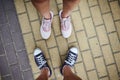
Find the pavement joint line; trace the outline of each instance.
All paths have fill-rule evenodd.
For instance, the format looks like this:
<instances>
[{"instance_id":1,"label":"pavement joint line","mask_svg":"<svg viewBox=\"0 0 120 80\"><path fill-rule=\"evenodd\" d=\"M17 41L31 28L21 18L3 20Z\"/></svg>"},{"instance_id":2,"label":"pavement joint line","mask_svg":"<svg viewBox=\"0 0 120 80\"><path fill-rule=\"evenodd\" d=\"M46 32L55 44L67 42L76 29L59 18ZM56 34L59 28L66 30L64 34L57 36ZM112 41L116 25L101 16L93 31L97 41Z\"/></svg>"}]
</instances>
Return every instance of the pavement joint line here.
<instances>
[{"instance_id":1,"label":"pavement joint line","mask_svg":"<svg viewBox=\"0 0 120 80\"><path fill-rule=\"evenodd\" d=\"M5 75L0 77L3 77L12 76L10 75L12 74L9 74Z\"/></svg>"},{"instance_id":2,"label":"pavement joint line","mask_svg":"<svg viewBox=\"0 0 120 80\"><path fill-rule=\"evenodd\" d=\"M92 70L87 70L87 72L95 71L97 69L90 69Z\"/></svg>"},{"instance_id":3,"label":"pavement joint line","mask_svg":"<svg viewBox=\"0 0 120 80\"><path fill-rule=\"evenodd\" d=\"M114 31L107 33L109 35L113 33L117 33L117 31Z\"/></svg>"},{"instance_id":4,"label":"pavement joint line","mask_svg":"<svg viewBox=\"0 0 120 80\"><path fill-rule=\"evenodd\" d=\"M17 13L19 15L17 16L22 15L28 13L26 11L25 12Z\"/></svg>"}]
</instances>

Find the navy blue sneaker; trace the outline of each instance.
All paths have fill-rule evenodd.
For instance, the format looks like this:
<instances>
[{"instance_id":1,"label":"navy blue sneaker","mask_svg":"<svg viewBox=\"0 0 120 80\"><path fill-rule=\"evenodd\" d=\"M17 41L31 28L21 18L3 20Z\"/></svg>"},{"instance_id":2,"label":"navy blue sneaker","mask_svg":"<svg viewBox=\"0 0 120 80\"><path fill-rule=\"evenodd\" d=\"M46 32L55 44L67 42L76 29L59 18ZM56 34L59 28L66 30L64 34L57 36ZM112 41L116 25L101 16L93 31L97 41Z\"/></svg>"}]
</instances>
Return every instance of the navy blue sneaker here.
<instances>
[{"instance_id":1,"label":"navy blue sneaker","mask_svg":"<svg viewBox=\"0 0 120 80\"><path fill-rule=\"evenodd\" d=\"M37 47L34 51L34 58L36 63L40 70L44 68L48 68L49 72L49 78L52 74L52 72L47 62L47 60L46 60L44 55L42 51L38 48Z\"/></svg>"},{"instance_id":2,"label":"navy blue sneaker","mask_svg":"<svg viewBox=\"0 0 120 80\"><path fill-rule=\"evenodd\" d=\"M78 55L78 49L75 47L73 47L69 49L67 56L60 70L60 71L63 76L63 69L65 65L70 66L70 67L74 66L75 63L77 59Z\"/></svg>"}]
</instances>

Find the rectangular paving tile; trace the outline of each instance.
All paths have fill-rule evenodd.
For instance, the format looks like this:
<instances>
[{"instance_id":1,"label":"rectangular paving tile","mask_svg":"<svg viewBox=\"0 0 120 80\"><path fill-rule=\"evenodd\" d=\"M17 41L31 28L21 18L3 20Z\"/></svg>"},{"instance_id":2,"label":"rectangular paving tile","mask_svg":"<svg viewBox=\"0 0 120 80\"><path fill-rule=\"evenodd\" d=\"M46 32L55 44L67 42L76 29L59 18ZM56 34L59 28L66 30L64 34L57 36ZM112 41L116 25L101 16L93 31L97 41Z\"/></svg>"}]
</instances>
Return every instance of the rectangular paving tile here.
<instances>
[{"instance_id":1,"label":"rectangular paving tile","mask_svg":"<svg viewBox=\"0 0 120 80\"><path fill-rule=\"evenodd\" d=\"M0 64L1 62L0 66L1 76L4 76L10 74L9 66L7 61L6 56L0 56Z\"/></svg>"},{"instance_id":2,"label":"rectangular paving tile","mask_svg":"<svg viewBox=\"0 0 120 80\"><path fill-rule=\"evenodd\" d=\"M98 25L103 24L102 16L101 15L100 8L97 6L92 7L90 8L92 15L93 20L95 25L97 26Z\"/></svg>"},{"instance_id":3,"label":"rectangular paving tile","mask_svg":"<svg viewBox=\"0 0 120 80\"><path fill-rule=\"evenodd\" d=\"M96 35L95 30L93 23L92 18L87 18L83 20L83 24L84 23L87 34L88 37L92 37Z\"/></svg>"},{"instance_id":4,"label":"rectangular paving tile","mask_svg":"<svg viewBox=\"0 0 120 80\"><path fill-rule=\"evenodd\" d=\"M18 51L26 49L25 48L25 47L23 39L22 33L16 32L17 33L12 33L12 37L16 51L18 52Z\"/></svg>"},{"instance_id":5,"label":"rectangular paving tile","mask_svg":"<svg viewBox=\"0 0 120 80\"><path fill-rule=\"evenodd\" d=\"M23 80L22 76L19 65L17 64L13 65L10 67L10 68L12 75L13 79L16 80Z\"/></svg>"},{"instance_id":6,"label":"rectangular paving tile","mask_svg":"<svg viewBox=\"0 0 120 80\"><path fill-rule=\"evenodd\" d=\"M79 6L82 18L85 18L90 16L90 10L89 9L87 0L81 0Z\"/></svg>"},{"instance_id":7,"label":"rectangular paving tile","mask_svg":"<svg viewBox=\"0 0 120 80\"><path fill-rule=\"evenodd\" d=\"M17 12L13 9L11 10L6 11L6 14L9 21L8 23L9 23L10 28L9 28L11 32L21 32L21 30L18 20L16 13Z\"/></svg>"},{"instance_id":8,"label":"rectangular paving tile","mask_svg":"<svg viewBox=\"0 0 120 80\"><path fill-rule=\"evenodd\" d=\"M94 38L89 39L90 46L92 51L93 57L97 57L102 55L101 52L99 43L97 38L96 37Z\"/></svg>"},{"instance_id":9,"label":"rectangular paving tile","mask_svg":"<svg viewBox=\"0 0 120 80\"><path fill-rule=\"evenodd\" d=\"M111 50L110 45L105 45L107 46L102 46L103 55L105 60L106 65L108 65L114 63L114 61L113 54Z\"/></svg>"},{"instance_id":10,"label":"rectangular paving tile","mask_svg":"<svg viewBox=\"0 0 120 80\"><path fill-rule=\"evenodd\" d=\"M85 32L86 31L83 31L75 33L77 34L77 37L80 48L81 51L89 49L87 38Z\"/></svg>"},{"instance_id":11,"label":"rectangular paving tile","mask_svg":"<svg viewBox=\"0 0 120 80\"><path fill-rule=\"evenodd\" d=\"M33 34L34 34L35 40L39 40L42 39L40 32L40 21L36 20L38 21L32 22L31 22Z\"/></svg>"},{"instance_id":12,"label":"rectangular paving tile","mask_svg":"<svg viewBox=\"0 0 120 80\"><path fill-rule=\"evenodd\" d=\"M29 71L24 71L23 74L23 80L35 80L33 79L33 75L31 71L32 70L27 70Z\"/></svg>"},{"instance_id":13,"label":"rectangular paving tile","mask_svg":"<svg viewBox=\"0 0 120 80\"><path fill-rule=\"evenodd\" d=\"M87 70L91 70L95 68L94 65L94 64L91 53L90 51L84 51L86 52L82 52L83 59L86 69Z\"/></svg>"},{"instance_id":14,"label":"rectangular paving tile","mask_svg":"<svg viewBox=\"0 0 120 80\"><path fill-rule=\"evenodd\" d=\"M83 25L80 14L77 10L76 12L73 12L71 16L72 22L73 22L73 26L75 30L76 31L83 30L83 28L84 30Z\"/></svg>"},{"instance_id":15,"label":"rectangular paving tile","mask_svg":"<svg viewBox=\"0 0 120 80\"><path fill-rule=\"evenodd\" d=\"M33 53L35 46L34 38L33 37L32 33L27 34L23 35L24 40L26 49L27 51L27 53Z\"/></svg>"},{"instance_id":16,"label":"rectangular paving tile","mask_svg":"<svg viewBox=\"0 0 120 80\"><path fill-rule=\"evenodd\" d=\"M13 1L15 0L2 0L4 7L5 10L10 10L13 9L11 10L15 9L14 2ZM8 6L8 4L9 4L9 5Z\"/></svg>"},{"instance_id":17,"label":"rectangular paving tile","mask_svg":"<svg viewBox=\"0 0 120 80\"><path fill-rule=\"evenodd\" d=\"M67 50L68 50L67 42L66 39L65 39L61 36L57 37L56 36L58 47L59 47L60 55L65 55Z\"/></svg>"},{"instance_id":18,"label":"rectangular paving tile","mask_svg":"<svg viewBox=\"0 0 120 80\"><path fill-rule=\"evenodd\" d=\"M15 49L13 43L10 44L5 46L6 55L7 55L9 65L10 64L14 64L18 62L17 59L17 57Z\"/></svg>"},{"instance_id":19,"label":"rectangular paving tile","mask_svg":"<svg viewBox=\"0 0 120 80\"><path fill-rule=\"evenodd\" d=\"M1 32L0 33L1 33L1 37L3 41L4 46L5 45L12 42L12 40L11 33L9 29L9 25L7 24L3 24L5 25L1 25L0 28Z\"/></svg>"},{"instance_id":20,"label":"rectangular paving tile","mask_svg":"<svg viewBox=\"0 0 120 80\"><path fill-rule=\"evenodd\" d=\"M51 48L53 49L49 49L51 60L52 60L53 68L58 67L62 66L61 65L61 61L58 50L57 48Z\"/></svg>"},{"instance_id":21,"label":"rectangular paving tile","mask_svg":"<svg viewBox=\"0 0 120 80\"><path fill-rule=\"evenodd\" d=\"M119 64L120 58L120 53L116 53L118 54L114 54L116 63L117 65L118 70L120 73L120 62Z\"/></svg>"},{"instance_id":22,"label":"rectangular paving tile","mask_svg":"<svg viewBox=\"0 0 120 80\"><path fill-rule=\"evenodd\" d=\"M99 38L100 45L108 44L109 43L106 30L105 31L105 27L106 26L102 25L98 27L96 27L96 29L98 36L98 40Z\"/></svg>"},{"instance_id":23,"label":"rectangular paving tile","mask_svg":"<svg viewBox=\"0 0 120 80\"><path fill-rule=\"evenodd\" d=\"M70 37L67 39L69 44L70 43L77 41L76 40L76 38L75 31L73 30Z\"/></svg>"},{"instance_id":24,"label":"rectangular paving tile","mask_svg":"<svg viewBox=\"0 0 120 80\"><path fill-rule=\"evenodd\" d=\"M100 78L101 77L108 75L107 72L105 65L105 64L102 57L98 58L95 59L95 63L97 70L97 72Z\"/></svg>"},{"instance_id":25,"label":"rectangular paving tile","mask_svg":"<svg viewBox=\"0 0 120 80\"><path fill-rule=\"evenodd\" d=\"M115 27L114 22L112 16L112 14L110 13L106 14L104 14L103 17L105 24L106 29L108 33L115 31Z\"/></svg>"},{"instance_id":26,"label":"rectangular paving tile","mask_svg":"<svg viewBox=\"0 0 120 80\"><path fill-rule=\"evenodd\" d=\"M109 37L111 45L113 52L115 52L120 51L120 43L116 32L114 33L109 34Z\"/></svg>"},{"instance_id":27,"label":"rectangular paving tile","mask_svg":"<svg viewBox=\"0 0 120 80\"><path fill-rule=\"evenodd\" d=\"M6 15L2 1L3 0L0 0L0 1L2 4L0 6L0 24L5 24L7 22L7 18Z\"/></svg>"},{"instance_id":28,"label":"rectangular paving tile","mask_svg":"<svg viewBox=\"0 0 120 80\"><path fill-rule=\"evenodd\" d=\"M110 2L110 5L114 19L115 20L116 20L120 19L120 11L118 1L112 1L114 2Z\"/></svg>"},{"instance_id":29,"label":"rectangular paving tile","mask_svg":"<svg viewBox=\"0 0 120 80\"><path fill-rule=\"evenodd\" d=\"M89 72L88 73L89 80L99 80L98 75L97 77L97 72L94 70ZM94 77L93 78L93 76L94 76Z\"/></svg>"},{"instance_id":30,"label":"rectangular paving tile","mask_svg":"<svg viewBox=\"0 0 120 80\"><path fill-rule=\"evenodd\" d=\"M49 58L49 55L48 50L46 44L44 40L40 40L42 41L37 41L36 43L38 48L40 48L43 52L46 58Z\"/></svg>"},{"instance_id":31,"label":"rectangular paving tile","mask_svg":"<svg viewBox=\"0 0 120 80\"><path fill-rule=\"evenodd\" d=\"M22 0L14 0L15 5L16 7L17 13L22 13L26 11L24 1Z\"/></svg>"},{"instance_id":32,"label":"rectangular paving tile","mask_svg":"<svg viewBox=\"0 0 120 80\"><path fill-rule=\"evenodd\" d=\"M56 46L56 42L55 37L53 32L52 30L50 38L47 40L46 39L47 46L48 48L55 47Z\"/></svg>"},{"instance_id":33,"label":"rectangular paving tile","mask_svg":"<svg viewBox=\"0 0 120 80\"><path fill-rule=\"evenodd\" d=\"M101 10L102 13L105 13L110 11L109 5L107 0L98 0Z\"/></svg>"},{"instance_id":34,"label":"rectangular paving tile","mask_svg":"<svg viewBox=\"0 0 120 80\"><path fill-rule=\"evenodd\" d=\"M25 70L30 68L29 62L26 50L20 52L18 52L17 56L18 54L18 60L21 67L21 70Z\"/></svg>"},{"instance_id":35,"label":"rectangular paving tile","mask_svg":"<svg viewBox=\"0 0 120 80\"><path fill-rule=\"evenodd\" d=\"M117 73L118 73L115 65L111 65L107 67L110 78L110 80L119 80L119 77ZM113 73L114 73L114 74L113 75Z\"/></svg>"},{"instance_id":36,"label":"rectangular paving tile","mask_svg":"<svg viewBox=\"0 0 120 80\"><path fill-rule=\"evenodd\" d=\"M26 33L31 32L31 28L30 24L27 13L19 15L18 16L19 22L21 27L22 33Z\"/></svg>"},{"instance_id":37,"label":"rectangular paving tile","mask_svg":"<svg viewBox=\"0 0 120 80\"><path fill-rule=\"evenodd\" d=\"M38 19L38 17L37 12L35 8L31 2L27 2L26 5L27 10L29 18L31 19L29 20L33 20Z\"/></svg>"}]
</instances>

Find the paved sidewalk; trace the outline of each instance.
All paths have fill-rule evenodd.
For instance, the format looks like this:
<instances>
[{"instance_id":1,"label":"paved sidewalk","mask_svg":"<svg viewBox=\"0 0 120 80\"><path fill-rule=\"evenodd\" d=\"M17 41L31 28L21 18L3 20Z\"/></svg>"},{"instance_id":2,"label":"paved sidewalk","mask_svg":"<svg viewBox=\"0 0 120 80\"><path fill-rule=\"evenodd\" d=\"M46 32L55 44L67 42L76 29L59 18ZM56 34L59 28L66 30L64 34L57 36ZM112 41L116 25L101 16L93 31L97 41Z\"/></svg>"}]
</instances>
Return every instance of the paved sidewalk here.
<instances>
[{"instance_id":1,"label":"paved sidewalk","mask_svg":"<svg viewBox=\"0 0 120 80\"><path fill-rule=\"evenodd\" d=\"M21 31L18 20L15 7L14 2L13 0L0 0L0 75L1 73L2 80L33 80L33 74L32 76L31 66L30 66L27 54L24 43L23 38L21 32Z\"/></svg>"},{"instance_id":2,"label":"paved sidewalk","mask_svg":"<svg viewBox=\"0 0 120 80\"><path fill-rule=\"evenodd\" d=\"M72 46L77 46L79 50L79 56L77 62L73 68L71 70L84 80L119 80L120 78L120 23L120 8L117 0L81 0L80 4L76 7L71 15L72 22L73 26L73 30L72 35L70 38L66 39L63 38L60 31L60 26L58 12L62 7L62 0L51 0L51 9L54 13L54 18L52 26L52 33L51 37L47 40L43 40L40 35L39 30L41 22L41 17L34 7L30 1L31 0L14 0L14 4L12 0L0 0L1 3L2 1L2 5L0 5L0 60L1 64L0 65L1 75L3 80L32 80L37 78L40 74L40 72L36 65L34 61L33 52L36 47L38 47L42 49L47 59L49 64L52 69L53 74L50 79L51 80L62 80L63 78L59 71L61 64L64 61L68 48ZM15 4L15 8L13 5ZM16 7L16 12L15 10ZM17 10L17 15L16 13ZM21 32L20 30L21 27Z\"/></svg>"},{"instance_id":3,"label":"paved sidewalk","mask_svg":"<svg viewBox=\"0 0 120 80\"><path fill-rule=\"evenodd\" d=\"M65 39L61 36L59 20L58 11L63 8L62 7L62 0L51 0L51 9L54 13L54 18L52 26L52 34L49 40L43 40L40 35L39 31L41 19L41 17L34 7L30 1L31 0L15 0L15 1L17 12L21 27L25 44L29 58L31 67L32 67L32 71L34 75L34 79L38 77L40 73L39 70L36 65L33 58L33 51L35 47L38 47L42 49L45 54L52 69L53 73L52 78L51 76L50 80L62 80L63 77L61 75L59 71L59 69L66 55L66 49L67 51L70 46L77 46L79 49L79 57L73 69L72 69L74 73L75 73L79 76L84 80L119 80L120 76L119 74L120 72L120 62L119 64L120 58L120 9L117 0L81 0L80 4L75 9L71 15L73 26L73 30L71 38Z\"/></svg>"}]
</instances>

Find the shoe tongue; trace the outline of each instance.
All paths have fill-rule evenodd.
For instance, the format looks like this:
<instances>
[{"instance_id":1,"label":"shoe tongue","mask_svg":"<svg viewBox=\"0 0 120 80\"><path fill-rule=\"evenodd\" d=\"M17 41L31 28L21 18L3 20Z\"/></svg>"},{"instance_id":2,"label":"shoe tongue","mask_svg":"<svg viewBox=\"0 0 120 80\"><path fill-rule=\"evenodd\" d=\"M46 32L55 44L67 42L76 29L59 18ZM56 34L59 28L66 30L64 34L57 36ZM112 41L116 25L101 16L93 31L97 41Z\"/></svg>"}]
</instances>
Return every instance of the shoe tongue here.
<instances>
[{"instance_id":1,"label":"shoe tongue","mask_svg":"<svg viewBox=\"0 0 120 80\"><path fill-rule=\"evenodd\" d=\"M71 17L67 16L69 17L62 18L62 20L67 20Z\"/></svg>"},{"instance_id":2,"label":"shoe tongue","mask_svg":"<svg viewBox=\"0 0 120 80\"><path fill-rule=\"evenodd\" d=\"M50 19L45 19L44 17L44 21L48 22L52 20Z\"/></svg>"},{"instance_id":3,"label":"shoe tongue","mask_svg":"<svg viewBox=\"0 0 120 80\"><path fill-rule=\"evenodd\" d=\"M62 20L67 20L67 18L62 18Z\"/></svg>"}]
</instances>

